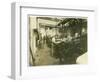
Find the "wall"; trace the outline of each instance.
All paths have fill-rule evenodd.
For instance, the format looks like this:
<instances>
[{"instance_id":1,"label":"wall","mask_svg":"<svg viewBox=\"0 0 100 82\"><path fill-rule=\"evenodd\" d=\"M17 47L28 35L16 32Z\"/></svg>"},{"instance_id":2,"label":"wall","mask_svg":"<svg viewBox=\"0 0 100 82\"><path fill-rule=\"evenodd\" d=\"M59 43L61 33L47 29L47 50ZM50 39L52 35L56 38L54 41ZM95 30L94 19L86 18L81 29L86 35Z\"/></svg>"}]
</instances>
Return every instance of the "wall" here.
<instances>
[{"instance_id":1,"label":"wall","mask_svg":"<svg viewBox=\"0 0 100 82\"><path fill-rule=\"evenodd\" d=\"M100 27L100 22L99 24L100 18L100 0L1 0L0 3L0 12L1 10L0 15L0 54L1 52L0 57L0 82L5 81L5 82L12 81L8 76L10 76L11 62L11 2L19 1L22 2L20 1L29 2L33 2L33 3L41 6L40 4L50 7L50 6L55 7L67 7L67 5L82 6L96 6L98 10L97 16L97 20L96 21L98 22L97 26ZM43 79L42 78L38 79L34 79L32 82L34 81L39 82L57 82L55 81L60 82L100 82L99 79L100 72L99 68L100 70L100 65L99 61L100 55L99 51L100 47L100 36L99 36L100 34L100 28L98 28L96 27L97 32L98 36L95 36L99 38L97 38L97 43L98 47L94 47L97 49L97 53L95 54L97 58L97 62L98 68L97 67L98 72L97 75L87 75L89 74L81 76L80 75L78 76L71 76L73 75L57 78L49 78L51 79L47 78ZM99 54L99 58L98 56Z\"/></svg>"}]
</instances>

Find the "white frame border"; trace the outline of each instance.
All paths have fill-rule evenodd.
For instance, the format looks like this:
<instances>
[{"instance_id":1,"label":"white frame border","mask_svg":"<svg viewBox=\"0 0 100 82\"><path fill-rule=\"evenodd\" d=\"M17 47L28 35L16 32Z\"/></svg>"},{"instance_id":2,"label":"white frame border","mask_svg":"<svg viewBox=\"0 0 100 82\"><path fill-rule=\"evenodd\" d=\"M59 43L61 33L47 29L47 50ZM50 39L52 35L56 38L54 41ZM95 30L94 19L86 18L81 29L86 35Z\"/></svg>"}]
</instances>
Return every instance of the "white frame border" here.
<instances>
[{"instance_id":1,"label":"white frame border","mask_svg":"<svg viewBox=\"0 0 100 82\"><path fill-rule=\"evenodd\" d=\"M20 40L21 42L21 32L20 25L21 21L20 17L21 19L20 13L21 15L21 7L31 7L38 8L47 9L66 10L81 11L91 11L95 12L95 18L96 16L97 9L96 8L88 7L75 7L69 6L66 8L55 8L49 7L51 8L43 6L42 7L38 7L38 5L34 5L34 3L12 3L12 10L11 15L12 13L11 17L12 15L11 22L11 33L12 31L11 38L11 42L12 40L11 45L12 45L11 48L11 55L12 53L11 58L12 62L11 63L11 77L14 79L26 79L22 77L21 74L21 66L20 62L21 56L20 55L21 51L21 47L20 44L21 46ZM97 28L96 29L97 31Z\"/></svg>"}]
</instances>

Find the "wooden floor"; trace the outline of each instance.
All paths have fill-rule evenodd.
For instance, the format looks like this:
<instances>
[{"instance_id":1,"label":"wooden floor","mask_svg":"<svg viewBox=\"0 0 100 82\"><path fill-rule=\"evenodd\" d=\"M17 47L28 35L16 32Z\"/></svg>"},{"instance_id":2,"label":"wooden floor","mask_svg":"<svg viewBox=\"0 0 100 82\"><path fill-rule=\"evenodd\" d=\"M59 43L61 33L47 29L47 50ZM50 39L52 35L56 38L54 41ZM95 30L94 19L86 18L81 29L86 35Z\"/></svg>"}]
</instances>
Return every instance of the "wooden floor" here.
<instances>
[{"instance_id":1,"label":"wooden floor","mask_svg":"<svg viewBox=\"0 0 100 82\"><path fill-rule=\"evenodd\" d=\"M39 50L38 48L36 54L37 57L35 59L35 64L36 66L43 65L55 65L59 64L59 59L57 59L53 57L52 56L52 52L50 48L45 44L43 45L42 46Z\"/></svg>"}]
</instances>

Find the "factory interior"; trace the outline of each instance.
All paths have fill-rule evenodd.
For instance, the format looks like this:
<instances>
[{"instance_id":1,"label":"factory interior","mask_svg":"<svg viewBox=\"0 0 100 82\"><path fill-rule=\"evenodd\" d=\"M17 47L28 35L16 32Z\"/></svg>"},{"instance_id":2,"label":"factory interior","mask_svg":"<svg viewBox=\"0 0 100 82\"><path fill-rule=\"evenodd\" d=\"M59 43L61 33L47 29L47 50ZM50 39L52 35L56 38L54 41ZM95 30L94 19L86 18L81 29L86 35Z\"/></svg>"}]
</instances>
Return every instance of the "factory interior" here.
<instances>
[{"instance_id":1,"label":"factory interior","mask_svg":"<svg viewBox=\"0 0 100 82\"><path fill-rule=\"evenodd\" d=\"M72 64L70 65L77 64L86 64L88 63L87 46L87 34L88 36L87 30L88 22L86 17L69 17L45 16L30 16L28 17L29 23L29 28L28 26L29 32L29 65L31 66L35 66L52 65L63 65Z\"/></svg>"}]
</instances>

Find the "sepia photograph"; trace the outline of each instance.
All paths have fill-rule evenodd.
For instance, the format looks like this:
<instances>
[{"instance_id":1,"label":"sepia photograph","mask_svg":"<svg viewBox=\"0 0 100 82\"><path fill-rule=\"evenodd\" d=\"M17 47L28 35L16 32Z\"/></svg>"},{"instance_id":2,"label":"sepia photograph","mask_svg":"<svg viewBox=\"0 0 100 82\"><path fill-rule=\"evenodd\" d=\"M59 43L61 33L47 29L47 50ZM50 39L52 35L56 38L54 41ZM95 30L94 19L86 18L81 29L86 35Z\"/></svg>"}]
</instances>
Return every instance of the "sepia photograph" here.
<instances>
[{"instance_id":1,"label":"sepia photograph","mask_svg":"<svg viewBox=\"0 0 100 82\"><path fill-rule=\"evenodd\" d=\"M88 64L88 56L87 51L88 53L87 46L87 38L88 32L87 34L88 26L88 22L87 17L71 17L65 16L67 17L55 16L41 16L29 15L28 18L28 51L29 49L28 58L29 66L38 66L55 65L63 65L84 64Z\"/></svg>"}]
</instances>

